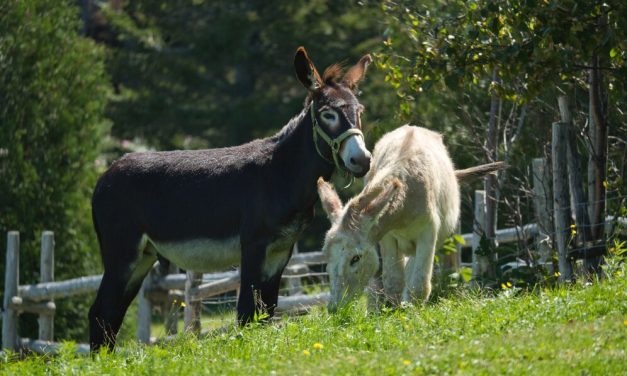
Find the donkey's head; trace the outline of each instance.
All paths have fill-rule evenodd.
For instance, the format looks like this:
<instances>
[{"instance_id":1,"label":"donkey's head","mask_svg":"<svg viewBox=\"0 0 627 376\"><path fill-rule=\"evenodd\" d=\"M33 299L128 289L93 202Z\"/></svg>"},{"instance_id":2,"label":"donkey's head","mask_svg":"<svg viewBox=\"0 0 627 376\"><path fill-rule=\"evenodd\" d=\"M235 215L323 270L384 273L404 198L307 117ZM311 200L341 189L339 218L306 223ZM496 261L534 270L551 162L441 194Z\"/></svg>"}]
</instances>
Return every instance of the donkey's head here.
<instances>
[{"instance_id":1,"label":"donkey's head","mask_svg":"<svg viewBox=\"0 0 627 376\"><path fill-rule=\"evenodd\" d=\"M318 190L322 205L332 224L331 228L326 234L323 251L327 260L327 271L330 277L331 287L331 295L328 307L329 311L333 312L340 306L349 301L362 292L370 279L374 276L379 266L379 260L376 250L376 237L372 232L380 217L401 200L401 184L396 178L385 184L363 192L348 202L346 206L342 206L342 202L331 185L320 178L318 182Z\"/></svg>"},{"instance_id":2,"label":"donkey's head","mask_svg":"<svg viewBox=\"0 0 627 376\"><path fill-rule=\"evenodd\" d=\"M339 169L344 169L358 177L364 176L369 171L371 155L366 147L361 129L361 114L364 108L357 99L354 93L359 82L364 76L368 65L373 61L370 55L365 55L341 77L342 70L340 65L335 64L326 69L321 77L303 47L299 47L295 55L294 64L296 74L301 83L310 91L307 102L310 106L310 113L314 129L314 144L319 155L324 159L335 165Z\"/></svg>"}]
</instances>

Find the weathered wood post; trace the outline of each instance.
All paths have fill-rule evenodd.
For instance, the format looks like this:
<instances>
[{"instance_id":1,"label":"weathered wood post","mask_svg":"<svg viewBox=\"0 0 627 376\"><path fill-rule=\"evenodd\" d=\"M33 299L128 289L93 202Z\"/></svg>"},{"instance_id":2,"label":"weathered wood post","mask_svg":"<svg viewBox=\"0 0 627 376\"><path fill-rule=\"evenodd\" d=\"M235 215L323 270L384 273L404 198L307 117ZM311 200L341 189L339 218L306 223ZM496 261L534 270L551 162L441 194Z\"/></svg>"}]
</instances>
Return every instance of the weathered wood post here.
<instances>
[{"instance_id":1,"label":"weathered wood post","mask_svg":"<svg viewBox=\"0 0 627 376\"><path fill-rule=\"evenodd\" d=\"M474 204L474 217L472 243L472 263L473 279L484 277L489 272L490 264L490 260L489 255L481 254L480 243L481 239L485 234L486 197L485 191L481 190L475 191Z\"/></svg>"},{"instance_id":2,"label":"weathered wood post","mask_svg":"<svg viewBox=\"0 0 627 376\"><path fill-rule=\"evenodd\" d=\"M567 130L567 151L568 173L571 198L572 212L573 210L577 229L577 235L582 245L591 240L590 223L587 211L587 199L585 196L583 178L581 174L581 168L580 155L577 148L576 131L569 108L568 97L564 96L558 96L558 103L562 121L566 124Z\"/></svg>"},{"instance_id":3,"label":"weathered wood post","mask_svg":"<svg viewBox=\"0 0 627 376\"><path fill-rule=\"evenodd\" d=\"M201 301L192 299L191 289L196 288L202 283L202 273L187 271L187 279L185 285L185 297L184 320L184 330L191 332L197 335L200 333L201 326L200 321Z\"/></svg>"},{"instance_id":4,"label":"weathered wood post","mask_svg":"<svg viewBox=\"0 0 627 376\"><path fill-rule=\"evenodd\" d=\"M588 130L589 148L588 171L588 210L591 226L591 235L596 240L601 240L604 236L604 227L606 192L603 182L606 180L607 164L607 151L608 132L607 111L603 103L604 80L603 77L604 73L600 63L601 57L594 53L590 62L589 87L589 125Z\"/></svg>"},{"instance_id":5,"label":"weathered wood post","mask_svg":"<svg viewBox=\"0 0 627 376\"><path fill-rule=\"evenodd\" d=\"M51 231L43 231L41 237L40 273L40 282L42 283L54 281L54 233ZM54 333L54 310L39 314L38 322L39 330L39 339L45 341L53 341ZM55 307L52 299L44 304L46 304L51 307Z\"/></svg>"},{"instance_id":6,"label":"weathered wood post","mask_svg":"<svg viewBox=\"0 0 627 376\"><path fill-rule=\"evenodd\" d=\"M455 272L459 270L461 266L461 245L456 243L456 252L446 254L442 254L440 263L442 268L442 271L448 275L449 274ZM461 234L461 226L459 223L456 230L456 234Z\"/></svg>"},{"instance_id":7,"label":"weathered wood post","mask_svg":"<svg viewBox=\"0 0 627 376\"><path fill-rule=\"evenodd\" d=\"M539 263L544 266L550 262L552 254L552 242L549 234L553 231L553 226L551 218L552 208L552 195L550 185L551 178L549 169L545 158L535 158L532 162L533 200L536 222L538 226L538 234L535 239L535 244L539 254Z\"/></svg>"},{"instance_id":8,"label":"weathered wood post","mask_svg":"<svg viewBox=\"0 0 627 376\"><path fill-rule=\"evenodd\" d=\"M146 295L146 293L150 288L152 269L148 276L144 280L137 297L138 299L138 310L137 333L136 331L137 338L141 343L150 344L151 338L151 321L152 305L150 299Z\"/></svg>"},{"instance_id":9,"label":"weathered wood post","mask_svg":"<svg viewBox=\"0 0 627 376\"><path fill-rule=\"evenodd\" d=\"M566 153L567 124L559 122L552 123L552 164L553 186L554 224L555 235L558 254L558 266L560 274L560 281L571 281L573 276L573 269L568 254L568 244L570 233L570 217L569 198Z\"/></svg>"},{"instance_id":10,"label":"weathered wood post","mask_svg":"<svg viewBox=\"0 0 627 376\"><path fill-rule=\"evenodd\" d=\"M289 277L293 276L305 274L310 270L306 264L293 264L286 267L283 275L287 277L287 285L288 295L294 295L301 294L303 290L302 291L301 277ZM299 253L298 247L298 243L295 243L293 247L292 258Z\"/></svg>"},{"instance_id":11,"label":"weathered wood post","mask_svg":"<svg viewBox=\"0 0 627 376\"><path fill-rule=\"evenodd\" d=\"M166 335L175 335L178 331L178 321L180 316L179 311L181 303L180 296L180 290L175 293L171 290L169 290L166 298L163 304L162 308L162 312L164 316L164 323ZM174 263L170 262L168 269L168 274L179 274L179 268Z\"/></svg>"},{"instance_id":12,"label":"weathered wood post","mask_svg":"<svg viewBox=\"0 0 627 376\"><path fill-rule=\"evenodd\" d=\"M502 100L499 96L496 88L501 82L499 75L498 68L493 67L492 78L492 84L495 86L490 90L491 94L491 100L489 120L485 143L486 162L489 163L498 161L498 153L499 129L502 106ZM484 179L484 197L485 203L484 214L483 230L490 245L490 248L495 249L498 245L496 236L497 226L498 199L500 190L498 178L496 174L487 174ZM495 264L497 253L487 255L487 257L481 261L485 263L485 267L482 271L481 275L490 278L495 278Z\"/></svg>"},{"instance_id":13,"label":"weathered wood post","mask_svg":"<svg viewBox=\"0 0 627 376\"><path fill-rule=\"evenodd\" d=\"M19 251L20 243L19 232L10 230L7 234L7 245L5 269L5 284L3 305L4 309L2 325L2 348L7 350L16 351L18 348L18 335L17 331L18 313L12 306L12 298L18 295L19 277Z\"/></svg>"},{"instance_id":14,"label":"weathered wood post","mask_svg":"<svg viewBox=\"0 0 627 376\"><path fill-rule=\"evenodd\" d=\"M574 215L578 242L580 247L588 247L589 243L593 240L588 212L588 205L587 198L584 191L584 181L582 176L581 159L577 146L576 130L569 107L568 97L563 95L558 97L558 104L562 121L567 124L567 154L569 185L570 183L571 208ZM585 267L588 272L599 272L600 257L584 257L584 263ZM584 256L588 250L584 249Z\"/></svg>"}]
</instances>

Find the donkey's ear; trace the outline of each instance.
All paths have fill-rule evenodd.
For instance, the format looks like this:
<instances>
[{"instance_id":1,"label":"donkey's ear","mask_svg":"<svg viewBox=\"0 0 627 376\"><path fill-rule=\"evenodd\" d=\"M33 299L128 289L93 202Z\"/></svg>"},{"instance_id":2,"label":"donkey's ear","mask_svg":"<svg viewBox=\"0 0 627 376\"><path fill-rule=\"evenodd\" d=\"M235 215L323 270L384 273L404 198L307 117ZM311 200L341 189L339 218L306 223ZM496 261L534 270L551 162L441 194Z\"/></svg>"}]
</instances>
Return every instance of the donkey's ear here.
<instances>
[{"instance_id":1,"label":"donkey's ear","mask_svg":"<svg viewBox=\"0 0 627 376\"><path fill-rule=\"evenodd\" d=\"M333 187L329 183L324 181L322 177L320 177L317 182L319 196L324 210L332 223L336 222L340 215L342 210L342 203L338 195Z\"/></svg>"},{"instance_id":2,"label":"donkey's ear","mask_svg":"<svg viewBox=\"0 0 627 376\"><path fill-rule=\"evenodd\" d=\"M358 83L362 80L365 75L367 68L373 61L371 55L367 54L360 59L357 64L356 64L349 69L342 80L347 86L353 90L356 88Z\"/></svg>"},{"instance_id":3,"label":"donkey's ear","mask_svg":"<svg viewBox=\"0 0 627 376\"><path fill-rule=\"evenodd\" d=\"M361 216L371 218L379 216L385 211L394 209L398 207L403 199L402 191L402 184L399 179L395 178L386 183L383 187L376 188L364 197L364 199L359 202Z\"/></svg>"},{"instance_id":4,"label":"donkey's ear","mask_svg":"<svg viewBox=\"0 0 627 376\"><path fill-rule=\"evenodd\" d=\"M309 58L304 47L300 46L297 50L294 59L294 66L296 74L299 80L309 91L313 91L317 90L323 86L322 80L312 61Z\"/></svg>"}]
</instances>

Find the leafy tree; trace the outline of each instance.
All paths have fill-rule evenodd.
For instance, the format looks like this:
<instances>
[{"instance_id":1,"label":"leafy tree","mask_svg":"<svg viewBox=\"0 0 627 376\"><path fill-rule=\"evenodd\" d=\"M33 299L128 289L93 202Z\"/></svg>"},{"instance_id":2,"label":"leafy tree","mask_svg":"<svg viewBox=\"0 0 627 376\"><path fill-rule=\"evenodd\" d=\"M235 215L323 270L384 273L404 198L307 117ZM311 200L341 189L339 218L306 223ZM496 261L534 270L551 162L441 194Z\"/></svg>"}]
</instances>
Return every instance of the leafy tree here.
<instances>
[{"instance_id":1,"label":"leafy tree","mask_svg":"<svg viewBox=\"0 0 627 376\"><path fill-rule=\"evenodd\" d=\"M500 156L510 161L509 179L514 183L504 189L503 197L521 197L520 188L526 186L530 158L544 155L545 144L550 138L550 123L556 119L556 99L558 94L567 93L575 99L576 123L582 126L579 136L580 144L586 146L593 160L591 169L605 171L606 166L602 151L607 147L590 139L607 140L606 125L611 123L610 132L617 136L625 131L625 122L621 115L625 100L625 86L627 71L625 64L625 29L627 7L620 1L595 2L559 1L478 0L474 1L428 1L418 4L410 1L384 2L380 5L387 16L386 50L380 56L380 64L388 73L386 78L396 89L403 102L399 111L409 117L424 107L430 108L437 100L444 105L439 111L455 113L463 126L452 127L455 143L474 144L471 149L483 153L485 126L489 120L486 113L491 104L498 104L495 116L499 132L505 141L497 150ZM513 204L510 200L515 216L521 219L520 200ZM448 125L427 117L427 123L439 129ZM595 185L602 186L603 174L594 177ZM595 202L603 201L602 187L601 194L593 197ZM472 129L479 137L467 133ZM461 151L472 160L471 153ZM586 113L593 114L588 121Z\"/></svg>"},{"instance_id":2,"label":"leafy tree","mask_svg":"<svg viewBox=\"0 0 627 376\"><path fill-rule=\"evenodd\" d=\"M113 135L119 138L141 138L156 148L184 148L225 146L244 142L276 131L300 110L305 94L294 78L291 64L296 47L304 44L320 69L342 58L349 64L379 46L380 27L376 20L375 8L325 0L305 1L170 1L141 0L126 3L121 12L110 9L105 12L117 33L116 47L112 50L110 67L118 93L108 110L114 122Z\"/></svg>"},{"instance_id":3,"label":"leafy tree","mask_svg":"<svg viewBox=\"0 0 627 376\"><path fill-rule=\"evenodd\" d=\"M55 275L58 280L93 273L97 258L97 247L91 221L89 198L95 181L95 163L101 139L109 124L103 117L109 86L105 72L103 51L90 40L79 36L79 16L73 1L39 0L26 1L8 0L0 4L0 115L0 230L3 235L9 230L19 230L21 235L20 283L36 283L39 278L39 239L42 229L55 231ZM86 299L57 302L55 337L82 339L86 338ZM33 317L21 321L20 335L36 337L36 325ZM0 265L4 266L5 259L1 257Z\"/></svg>"}]
</instances>

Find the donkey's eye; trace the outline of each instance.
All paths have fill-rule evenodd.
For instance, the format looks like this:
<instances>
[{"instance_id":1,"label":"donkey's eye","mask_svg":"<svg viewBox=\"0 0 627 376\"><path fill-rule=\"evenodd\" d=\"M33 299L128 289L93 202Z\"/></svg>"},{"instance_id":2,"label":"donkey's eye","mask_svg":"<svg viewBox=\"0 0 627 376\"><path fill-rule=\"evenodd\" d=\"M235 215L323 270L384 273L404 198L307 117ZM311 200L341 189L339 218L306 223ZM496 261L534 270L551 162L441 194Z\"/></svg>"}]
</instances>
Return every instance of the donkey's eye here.
<instances>
[{"instance_id":1,"label":"donkey's eye","mask_svg":"<svg viewBox=\"0 0 627 376\"><path fill-rule=\"evenodd\" d=\"M337 119L337 115L335 112L329 111L324 111L322 114L323 119L331 123L335 122Z\"/></svg>"},{"instance_id":2,"label":"donkey's eye","mask_svg":"<svg viewBox=\"0 0 627 376\"><path fill-rule=\"evenodd\" d=\"M351 259L350 264L352 266L360 260L361 256L357 255L356 255Z\"/></svg>"}]
</instances>

